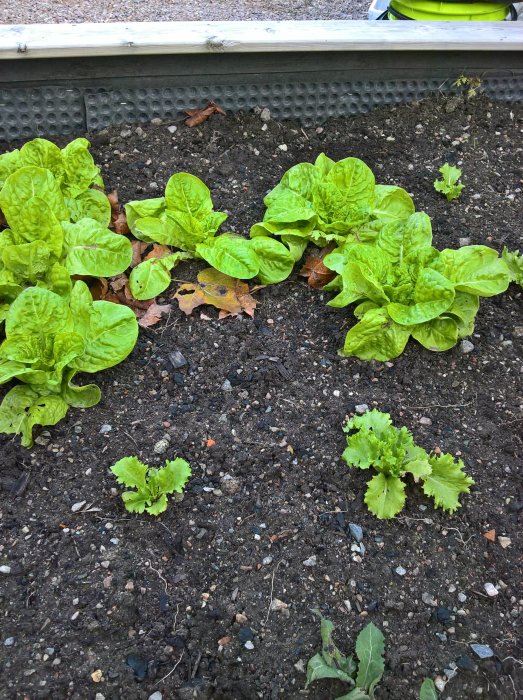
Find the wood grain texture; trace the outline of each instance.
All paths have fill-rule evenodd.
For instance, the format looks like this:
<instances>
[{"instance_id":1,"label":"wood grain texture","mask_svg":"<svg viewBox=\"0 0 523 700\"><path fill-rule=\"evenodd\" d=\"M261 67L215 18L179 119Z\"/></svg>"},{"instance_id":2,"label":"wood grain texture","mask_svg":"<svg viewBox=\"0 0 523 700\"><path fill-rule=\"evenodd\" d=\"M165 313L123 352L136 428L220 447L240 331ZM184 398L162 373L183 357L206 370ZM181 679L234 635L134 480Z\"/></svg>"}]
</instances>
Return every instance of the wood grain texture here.
<instances>
[{"instance_id":1,"label":"wood grain texture","mask_svg":"<svg viewBox=\"0 0 523 700\"><path fill-rule=\"evenodd\" d=\"M257 52L335 51L523 51L523 22L380 22L358 21L282 21L278 22L187 22L113 23L0 25L0 59L165 54L201 54Z\"/></svg>"}]
</instances>

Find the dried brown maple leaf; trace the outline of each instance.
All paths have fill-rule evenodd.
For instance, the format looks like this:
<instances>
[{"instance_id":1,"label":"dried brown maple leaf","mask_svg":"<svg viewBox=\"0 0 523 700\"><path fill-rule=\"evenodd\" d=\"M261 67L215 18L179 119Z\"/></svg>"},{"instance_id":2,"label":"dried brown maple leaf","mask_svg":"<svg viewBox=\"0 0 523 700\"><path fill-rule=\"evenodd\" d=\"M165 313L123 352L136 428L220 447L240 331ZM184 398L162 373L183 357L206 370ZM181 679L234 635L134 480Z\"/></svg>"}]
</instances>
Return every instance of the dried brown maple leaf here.
<instances>
[{"instance_id":1,"label":"dried brown maple leaf","mask_svg":"<svg viewBox=\"0 0 523 700\"><path fill-rule=\"evenodd\" d=\"M116 233L125 235L131 232L127 224L125 210L119 205L117 190L114 190L108 194L107 197L111 205L111 221L108 227L116 232Z\"/></svg>"},{"instance_id":2,"label":"dried brown maple leaf","mask_svg":"<svg viewBox=\"0 0 523 700\"><path fill-rule=\"evenodd\" d=\"M256 306L256 302L250 293L248 284L242 281L223 274L212 268L206 268L197 275L198 282L194 283L184 283L177 290L173 297L178 301L180 309L189 316L195 308L204 304L212 305L220 310L220 318L230 315L237 315L243 312L253 317Z\"/></svg>"},{"instance_id":3,"label":"dried brown maple leaf","mask_svg":"<svg viewBox=\"0 0 523 700\"><path fill-rule=\"evenodd\" d=\"M149 246L149 244L138 240L132 240L132 252L133 250L131 265L132 268L136 267L142 260L143 255Z\"/></svg>"},{"instance_id":4,"label":"dried brown maple leaf","mask_svg":"<svg viewBox=\"0 0 523 700\"><path fill-rule=\"evenodd\" d=\"M323 260L326 255L332 251L334 246L331 244L321 250L319 254L313 254L307 257L304 264L299 273L299 275L307 278L308 285L316 289L321 289L336 276L336 272L329 269L324 265Z\"/></svg>"},{"instance_id":5,"label":"dried brown maple leaf","mask_svg":"<svg viewBox=\"0 0 523 700\"><path fill-rule=\"evenodd\" d=\"M158 244L154 243L150 252L147 253L143 259L144 261L153 258L160 259L169 255L173 252L172 249L165 245Z\"/></svg>"},{"instance_id":6,"label":"dried brown maple leaf","mask_svg":"<svg viewBox=\"0 0 523 700\"><path fill-rule=\"evenodd\" d=\"M206 107L197 109L185 110L187 117L185 122L188 127L194 127L200 125L212 115L216 113L220 114L224 116L226 115L225 111L221 108L213 101L209 101Z\"/></svg>"},{"instance_id":7,"label":"dried brown maple leaf","mask_svg":"<svg viewBox=\"0 0 523 700\"><path fill-rule=\"evenodd\" d=\"M93 299L99 299L128 306L132 309L138 319L138 322L141 327L149 327L158 322L163 314L168 313L171 309L171 305L158 305L155 300L140 301L135 299L131 293L127 276L123 274L108 280L105 278L99 278L93 281L90 287Z\"/></svg>"},{"instance_id":8,"label":"dried brown maple leaf","mask_svg":"<svg viewBox=\"0 0 523 700\"><path fill-rule=\"evenodd\" d=\"M162 315L170 312L171 308L171 304L159 305L153 300L152 302L145 312L140 315L137 314L138 322L141 327L149 327L156 324L160 319Z\"/></svg>"}]
</instances>

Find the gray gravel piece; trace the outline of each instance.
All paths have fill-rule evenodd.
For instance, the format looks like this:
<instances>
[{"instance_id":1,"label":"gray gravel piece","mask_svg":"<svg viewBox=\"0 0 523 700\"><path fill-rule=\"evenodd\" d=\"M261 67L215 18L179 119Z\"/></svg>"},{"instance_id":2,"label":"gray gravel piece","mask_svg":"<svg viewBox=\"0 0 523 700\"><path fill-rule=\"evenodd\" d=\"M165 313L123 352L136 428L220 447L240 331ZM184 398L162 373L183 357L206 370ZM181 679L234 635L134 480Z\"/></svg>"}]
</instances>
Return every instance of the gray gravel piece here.
<instances>
[{"instance_id":1,"label":"gray gravel piece","mask_svg":"<svg viewBox=\"0 0 523 700\"><path fill-rule=\"evenodd\" d=\"M297 0L291 3L286 0L238 0L234 3L229 0L150 0L146 2L139 0L78 0L72 4L69 0L49 0L44 3L35 3L29 0L4 0L0 5L0 23L22 24L27 23L62 23L140 21L179 21L300 20L365 19L371 0L344 0L338 3L333 3L328 0Z\"/></svg>"}]
</instances>

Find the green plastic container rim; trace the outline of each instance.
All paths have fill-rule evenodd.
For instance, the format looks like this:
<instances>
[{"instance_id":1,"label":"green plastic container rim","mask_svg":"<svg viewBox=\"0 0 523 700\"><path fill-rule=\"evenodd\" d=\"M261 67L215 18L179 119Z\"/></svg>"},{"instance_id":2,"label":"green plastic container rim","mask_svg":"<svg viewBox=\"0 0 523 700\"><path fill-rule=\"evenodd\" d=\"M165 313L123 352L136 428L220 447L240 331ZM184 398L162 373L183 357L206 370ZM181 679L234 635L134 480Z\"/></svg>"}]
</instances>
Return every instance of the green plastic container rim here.
<instances>
[{"instance_id":1,"label":"green plastic container rim","mask_svg":"<svg viewBox=\"0 0 523 700\"><path fill-rule=\"evenodd\" d=\"M507 17L511 3L485 2L468 3L464 2L419 0L391 0L390 4L391 8L411 19L423 21L437 20L466 21L503 21ZM398 19L393 15L389 13L389 19Z\"/></svg>"}]
</instances>

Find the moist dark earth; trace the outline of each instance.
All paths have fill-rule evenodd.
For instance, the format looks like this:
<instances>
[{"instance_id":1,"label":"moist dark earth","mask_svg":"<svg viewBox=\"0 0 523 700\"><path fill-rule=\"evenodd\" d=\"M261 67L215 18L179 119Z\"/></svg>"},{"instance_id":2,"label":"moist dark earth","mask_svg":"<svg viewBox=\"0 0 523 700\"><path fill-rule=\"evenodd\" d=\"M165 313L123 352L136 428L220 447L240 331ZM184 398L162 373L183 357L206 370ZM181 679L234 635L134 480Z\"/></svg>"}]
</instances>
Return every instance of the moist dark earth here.
<instances>
[{"instance_id":1,"label":"moist dark earth","mask_svg":"<svg viewBox=\"0 0 523 700\"><path fill-rule=\"evenodd\" d=\"M1 688L3 698L118 700L212 698L223 700L335 698L349 689L330 680L304 690L306 661L320 648L319 623L310 610L317 607L336 624L335 639L344 652L352 652L358 631L371 620L386 636L386 670L376 698L394 700L417 698L423 677L436 677L458 662L458 670L441 695L445 700L519 698L523 693L523 654L521 568L523 373L521 289L513 284L504 295L482 301L470 352L430 353L411 340L403 355L390 363L366 362L336 355L354 319L350 309L336 310L324 306L329 294L311 289L296 273L287 282L258 291L255 317L217 318L217 311L206 306L187 318L173 300L171 314L155 327L142 331L133 353L124 363L96 377L104 396L97 408L71 411L59 425L37 435L38 444L26 451L12 438L0 437L2 490L0 563L11 568L2 578ZM436 247L458 247L461 238L500 249L522 247L523 107L492 103L480 96L472 99L433 100L306 128L295 122L263 122L258 114L218 116L191 130L179 122L120 127L89 136L109 189L116 186L122 202L159 195L171 173L183 170L198 175L210 186L216 208L231 213L226 229L244 233L263 216L263 196L290 166L324 152L335 159L353 155L366 161L381 182L403 185L432 219ZM363 498L368 473L350 469L339 459L346 443L342 425L361 403L391 413L396 425L407 425L422 447L460 454L476 484L453 517L436 509L411 482L405 511L394 521L379 521L367 511ZM174 499L159 518L126 514L110 465L132 453L154 466L177 455L190 461L194 472L182 501ZM461 165L466 189L452 204L432 189L438 167L447 161ZM194 280L198 266L183 264L173 273L178 280ZM362 526L364 553L358 552L347 524ZM480 661L469 643L489 644L495 655ZM176 370L168 358L179 349L188 363ZM165 437L167 452L158 455L153 447ZM488 597L484 583L494 584L499 595ZM87 512L73 512L73 505L84 501ZM494 542L483 536L495 528Z\"/></svg>"}]
</instances>

